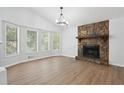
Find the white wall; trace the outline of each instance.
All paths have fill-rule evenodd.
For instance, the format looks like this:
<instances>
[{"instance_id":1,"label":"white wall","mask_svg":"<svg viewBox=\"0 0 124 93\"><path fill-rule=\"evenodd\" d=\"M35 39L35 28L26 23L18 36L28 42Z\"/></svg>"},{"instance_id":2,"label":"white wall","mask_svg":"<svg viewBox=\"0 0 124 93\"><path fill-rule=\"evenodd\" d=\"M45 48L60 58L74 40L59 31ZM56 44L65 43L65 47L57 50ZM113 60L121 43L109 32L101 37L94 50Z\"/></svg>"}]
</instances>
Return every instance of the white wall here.
<instances>
[{"instance_id":1,"label":"white wall","mask_svg":"<svg viewBox=\"0 0 124 93\"><path fill-rule=\"evenodd\" d=\"M0 85L6 85L7 83L7 72L5 68L1 68L0 66Z\"/></svg>"},{"instance_id":2,"label":"white wall","mask_svg":"<svg viewBox=\"0 0 124 93\"><path fill-rule=\"evenodd\" d=\"M109 58L110 64L121 66L124 66L124 18L120 18L116 19L110 20L110 23L109 28L110 32L109 35L110 33L109 48Z\"/></svg>"},{"instance_id":3,"label":"white wall","mask_svg":"<svg viewBox=\"0 0 124 93\"><path fill-rule=\"evenodd\" d=\"M73 57L77 56L77 38L76 40L77 32L77 27L75 26L71 27L70 27L63 31L62 34L62 54L65 56Z\"/></svg>"},{"instance_id":4,"label":"white wall","mask_svg":"<svg viewBox=\"0 0 124 93\"><path fill-rule=\"evenodd\" d=\"M2 43L2 25L0 21L0 40ZM3 62L2 61L2 50L1 52L2 48L2 44L0 44L0 62ZM1 64L2 63L0 63L0 64Z\"/></svg>"},{"instance_id":5,"label":"white wall","mask_svg":"<svg viewBox=\"0 0 124 93\"><path fill-rule=\"evenodd\" d=\"M109 23L109 29L110 33L109 31L110 36L109 45L109 61L110 61L109 63L114 65L123 66L124 66L124 53L123 55L124 51L124 18L120 18L116 19L111 19ZM76 28L78 27L74 26L72 27L71 27L63 31L62 36L63 34L62 39L63 37L62 44L62 51L63 55L71 57L73 57L77 55L77 41L75 37L77 36L77 30Z\"/></svg>"},{"instance_id":6,"label":"white wall","mask_svg":"<svg viewBox=\"0 0 124 93\"><path fill-rule=\"evenodd\" d=\"M55 25L51 23L42 17L33 12L28 10L25 8L0 8L0 40L4 41L4 33L2 20L5 20L22 26L20 34L21 34L21 43L20 41L21 45L20 54L17 56L9 57L5 57L4 45L5 45L4 43L0 45L0 66L6 66L22 62L22 61L27 60L27 58L29 54L27 54L25 53L26 49L26 44L25 46L26 42L26 32L24 28L22 27L25 26L29 26L27 27L42 29L42 31L50 31L52 33L54 31L60 31L60 29ZM53 50L49 50L51 51L43 52L42 53L40 52L32 54L34 56L33 59L38 58L46 57L49 56L54 55L54 52ZM60 54L61 51L57 52L55 52L55 54Z\"/></svg>"}]
</instances>

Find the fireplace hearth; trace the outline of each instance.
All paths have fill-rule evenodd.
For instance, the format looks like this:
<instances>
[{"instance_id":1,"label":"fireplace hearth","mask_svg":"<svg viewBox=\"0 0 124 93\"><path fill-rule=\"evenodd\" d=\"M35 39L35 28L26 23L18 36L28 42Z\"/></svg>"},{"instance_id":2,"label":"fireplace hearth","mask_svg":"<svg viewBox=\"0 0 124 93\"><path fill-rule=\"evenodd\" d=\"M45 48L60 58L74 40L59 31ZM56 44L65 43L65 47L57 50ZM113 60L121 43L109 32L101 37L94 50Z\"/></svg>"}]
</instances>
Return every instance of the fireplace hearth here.
<instances>
[{"instance_id":1,"label":"fireplace hearth","mask_svg":"<svg viewBox=\"0 0 124 93\"><path fill-rule=\"evenodd\" d=\"M99 45L83 45L83 50L82 48L83 52L83 57L92 58L98 58L99 60L100 56L100 49Z\"/></svg>"}]
</instances>

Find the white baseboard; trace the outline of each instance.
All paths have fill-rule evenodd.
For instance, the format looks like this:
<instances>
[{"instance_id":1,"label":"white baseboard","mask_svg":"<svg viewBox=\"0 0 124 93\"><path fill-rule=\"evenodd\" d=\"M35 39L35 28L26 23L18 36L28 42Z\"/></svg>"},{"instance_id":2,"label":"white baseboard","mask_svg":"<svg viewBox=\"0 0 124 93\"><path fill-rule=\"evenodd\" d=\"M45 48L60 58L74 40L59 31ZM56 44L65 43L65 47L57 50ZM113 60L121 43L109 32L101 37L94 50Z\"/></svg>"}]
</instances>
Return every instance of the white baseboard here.
<instances>
[{"instance_id":1,"label":"white baseboard","mask_svg":"<svg viewBox=\"0 0 124 93\"><path fill-rule=\"evenodd\" d=\"M71 58L75 58L75 56L70 55L66 55L62 54L62 56L71 57Z\"/></svg>"},{"instance_id":2,"label":"white baseboard","mask_svg":"<svg viewBox=\"0 0 124 93\"><path fill-rule=\"evenodd\" d=\"M50 55L48 56L42 57L31 59L23 60L19 62L15 62L15 63L4 66L6 68L16 65L22 63L28 62L41 59L50 57L59 56L61 55Z\"/></svg>"},{"instance_id":3,"label":"white baseboard","mask_svg":"<svg viewBox=\"0 0 124 93\"><path fill-rule=\"evenodd\" d=\"M108 64L115 66L124 67L124 65L120 64L110 63Z\"/></svg>"}]
</instances>

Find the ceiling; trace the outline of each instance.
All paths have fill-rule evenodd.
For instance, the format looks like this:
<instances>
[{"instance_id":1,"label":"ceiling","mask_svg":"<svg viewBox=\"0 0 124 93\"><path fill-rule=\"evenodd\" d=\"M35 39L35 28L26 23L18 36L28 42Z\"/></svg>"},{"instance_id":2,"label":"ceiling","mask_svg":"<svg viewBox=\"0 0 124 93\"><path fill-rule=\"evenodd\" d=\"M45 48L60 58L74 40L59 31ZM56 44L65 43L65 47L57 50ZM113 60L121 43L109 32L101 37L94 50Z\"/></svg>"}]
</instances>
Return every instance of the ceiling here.
<instances>
[{"instance_id":1,"label":"ceiling","mask_svg":"<svg viewBox=\"0 0 124 93\"><path fill-rule=\"evenodd\" d=\"M79 25L86 24L90 23L104 20L117 18L124 17L124 8L122 7L119 8L115 7L111 8L113 7L105 7L107 8L103 7L64 7L64 9L63 9L65 20L66 18L69 22L69 25ZM41 16L45 18L51 22L55 24L55 20L58 18L59 18L60 11L59 7L33 7L29 9L34 12L39 14Z\"/></svg>"}]
</instances>

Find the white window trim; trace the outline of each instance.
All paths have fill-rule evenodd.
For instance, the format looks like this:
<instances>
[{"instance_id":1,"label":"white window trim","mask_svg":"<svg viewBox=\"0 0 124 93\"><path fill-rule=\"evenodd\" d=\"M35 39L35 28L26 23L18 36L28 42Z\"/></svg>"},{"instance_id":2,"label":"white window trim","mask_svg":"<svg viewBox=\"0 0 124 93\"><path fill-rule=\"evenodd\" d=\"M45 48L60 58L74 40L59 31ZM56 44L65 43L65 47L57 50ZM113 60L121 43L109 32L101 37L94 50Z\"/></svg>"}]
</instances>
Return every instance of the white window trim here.
<instances>
[{"instance_id":1,"label":"white window trim","mask_svg":"<svg viewBox=\"0 0 124 93\"><path fill-rule=\"evenodd\" d=\"M27 52L26 50L26 53L29 54L38 53L39 52L39 48L38 45L39 47L38 41L39 43L39 35L38 31L34 29L28 28L27 30L26 28L26 35L27 33L28 31L35 32L36 32L37 38L37 47L36 51L31 52ZM27 45L27 38L28 40L27 34L26 37L26 49L28 48Z\"/></svg>"},{"instance_id":2,"label":"white window trim","mask_svg":"<svg viewBox=\"0 0 124 93\"><path fill-rule=\"evenodd\" d=\"M5 57L9 57L18 56L20 52L19 49L20 51L20 46L19 48L20 44L20 27L17 25L10 23L4 22L4 29L5 35L4 33L5 37L5 42L4 40L5 44L4 49L5 53ZM17 28L17 53L15 54L7 55L6 52L6 28L7 26L11 26Z\"/></svg>"}]
</instances>

